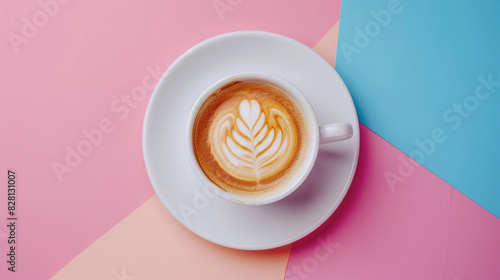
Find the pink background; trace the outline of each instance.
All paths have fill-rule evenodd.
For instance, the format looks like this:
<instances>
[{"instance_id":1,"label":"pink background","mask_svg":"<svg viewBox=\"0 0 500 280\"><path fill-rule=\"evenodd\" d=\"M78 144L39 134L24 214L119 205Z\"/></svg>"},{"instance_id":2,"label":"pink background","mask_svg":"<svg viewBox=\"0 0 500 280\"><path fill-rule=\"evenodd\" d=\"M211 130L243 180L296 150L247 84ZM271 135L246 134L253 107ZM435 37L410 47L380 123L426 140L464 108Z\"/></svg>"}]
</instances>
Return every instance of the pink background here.
<instances>
[{"instance_id":1,"label":"pink background","mask_svg":"<svg viewBox=\"0 0 500 280\"><path fill-rule=\"evenodd\" d=\"M31 22L44 19L35 17L45 10L36 1L0 2L0 92L1 170L12 168L17 171L18 261L16 274L8 273L4 261L0 268L0 279L46 279L50 278L75 279L75 275L86 276L97 263L114 261L110 244L140 243L141 238L123 239L125 232L146 227L140 221L158 224L157 244L168 244L162 238L170 236L170 241L189 236L185 241L196 245L177 248L178 252L196 255L200 252L219 254L221 262L229 258L247 260L249 266L238 270L242 279L471 279L499 279L500 267L496 263L500 257L500 221L418 164L412 174L393 191L389 187L383 174L397 169L401 158L409 160L404 154L363 126L361 130L361 150L358 170L350 192L340 211L317 232L289 248L255 253L216 248L185 231L166 212L154 218L139 211L141 205L150 211L161 211L145 171L141 145L143 117L152 88L145 83L146 95L138 100L125 101L134 89L163 72L178 56L197 43L218 34L239 30L262 30L283 34L313 47L339 22L340 1L222 1L156 1L132 2L69 1L52 7L52 16L27 38L23 33L24 18ZM74 150L86 140L82 130L94 131L108 118L114 130L104 135L87 155L59 180L51 166L55 161L66 165L67 147ZM173 266L162 274L148 274L163 280L166 272L193 276L189 270L196 270L207 278L220 279L226 273L202 262L211 260L209 256L181 268ZM135 252L148 260L168 256L174 260L176 256L164 250L156 253ZM331 61L336 46L332 44L330 51L324 44L315 49ZM13 47L9 38L13 33L25 37L25 42ZM6 248L6 227L0 227L0 253ZM116 279L108 267L105 273L84 279ZM244 268L262 267L263 273L256 278ZM6 198L0 201L0 220L5 221ZM226 5L224 14L218 13L213 3ZM140 266L130 264L127 269L139 275ZM275 265L267 267L257 261L262 257ZM322 244L331 243L328 250ZM133 254L125 250L122 255Z\"/></svg>"},{"instance_id":2,"label":"pink background","mask_svg":"<svg viewBox=\"0 0 500 280\"><path fill-rule=\"evenodd\" d=\"M468 279L499 279L500 271L498 264L500 257L500 220L465 196L365 127L360 126L361 138L360 156L356 174L347 197L334 217L303 244L293 244L285 280L299 279L445 279L449 280ZM413 173L394 189L391 189L385 177L386 172L399 170L401 162L406 162L416 167ZM318 239L325 240L335 244L332 254L326 254ZM318 267L312 270L316 262ZM316 250L320 251L318 259Z\"/></svg>"}]
</instances>

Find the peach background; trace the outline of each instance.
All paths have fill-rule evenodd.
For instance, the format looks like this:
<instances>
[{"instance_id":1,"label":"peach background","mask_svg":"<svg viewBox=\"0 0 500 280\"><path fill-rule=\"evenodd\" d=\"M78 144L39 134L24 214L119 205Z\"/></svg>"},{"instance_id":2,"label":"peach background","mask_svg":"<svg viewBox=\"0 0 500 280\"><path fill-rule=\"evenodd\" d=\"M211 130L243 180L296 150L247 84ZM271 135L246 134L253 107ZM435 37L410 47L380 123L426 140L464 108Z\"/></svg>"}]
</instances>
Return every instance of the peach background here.
<instances>
[{"instance_id":1,"label":"peach background","mask_svg":"<svg viewBox=\"0 0 500 280\"><path fill-rule=\"evenodd\" d=\"M156 194L138 209L99 239L55 275L52 279L71 279L75 280L96 279L107 279L114 274L132 276L137 279L282 279L285 271L291 246L265 251L242 251L226 248L209 242L195 235L175 220L165 208Z\"/></svg>"}]
</instances>

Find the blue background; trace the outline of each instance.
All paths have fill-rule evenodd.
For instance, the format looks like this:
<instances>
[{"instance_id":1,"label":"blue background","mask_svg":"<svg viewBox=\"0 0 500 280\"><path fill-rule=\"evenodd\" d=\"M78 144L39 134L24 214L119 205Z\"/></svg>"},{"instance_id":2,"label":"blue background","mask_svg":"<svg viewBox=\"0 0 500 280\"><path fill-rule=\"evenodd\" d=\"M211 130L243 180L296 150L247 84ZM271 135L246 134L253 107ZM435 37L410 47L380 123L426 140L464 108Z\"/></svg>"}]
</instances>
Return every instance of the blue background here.
<instances>
[{"instance_id":1,"label":"blue background","mask_svg":"<svg viewBox=\"0 0 500 280\"><path fill-rule=\"evenodd\" d=\"M429 170L495 215L500 218L500 123L500 86L494 88L489 97L474 104L475 88L480 85L479 76L487 79L490 74L494 81L500 82L500 1L409 1L365 0L365 1L342 1L336 69L344 80L352 95L358 111L360 122L401 150L411 156ZM431 149L428 143L428 154L411 153L420 149L415 142L430 138L434 129L443 129L445 140ZM465 99L471 112L465 117L454 111L454 104L463 104ZM371 11L380 15L379 23ZM452 119L446 119L442 115L446 112ZM484 85L480 93L488 94ZM388 170L397 174L397 170Z\"/></svg>"}]
</instances>

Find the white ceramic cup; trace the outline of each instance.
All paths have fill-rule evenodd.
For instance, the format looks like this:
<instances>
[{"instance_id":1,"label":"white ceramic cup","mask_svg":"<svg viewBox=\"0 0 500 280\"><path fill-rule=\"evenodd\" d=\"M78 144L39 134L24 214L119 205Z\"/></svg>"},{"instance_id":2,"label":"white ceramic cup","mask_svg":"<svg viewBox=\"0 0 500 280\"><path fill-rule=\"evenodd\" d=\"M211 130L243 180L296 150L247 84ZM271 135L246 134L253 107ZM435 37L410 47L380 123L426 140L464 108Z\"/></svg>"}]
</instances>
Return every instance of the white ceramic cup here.
<instances>
[{"instance_id":1,"label":"white ceramic cup","mask_svg":"<svg viewBox=\"0 0 500 280\"><path fill-rule=\"evenodd\" d=\"M329 124L319 126L313 109L306 97L296 86L284 79L274 75L260 72L244 72L226 77L216 82L204 91L195 103L190 113L187 125L187 135L186 133L188 159L193 170L196 175L205 187L223 199L240 204L251 205L259 205L268 204L284 198L293 192L302 184L309 174L316 160L320 144L334 142L351 138L353 134L352 124L344 123ZM300 167L294 176L285 184L275 191L265 195L254 197L248 197L225 191L220 188L207 177L198 163L195 153L193 143L193 127L200 108L207 98L220 88L235 81L263 81L274 85L285 91L303 111L309 137L308 145L306 148L306 155Z\"/></svg>"}]
</instances>

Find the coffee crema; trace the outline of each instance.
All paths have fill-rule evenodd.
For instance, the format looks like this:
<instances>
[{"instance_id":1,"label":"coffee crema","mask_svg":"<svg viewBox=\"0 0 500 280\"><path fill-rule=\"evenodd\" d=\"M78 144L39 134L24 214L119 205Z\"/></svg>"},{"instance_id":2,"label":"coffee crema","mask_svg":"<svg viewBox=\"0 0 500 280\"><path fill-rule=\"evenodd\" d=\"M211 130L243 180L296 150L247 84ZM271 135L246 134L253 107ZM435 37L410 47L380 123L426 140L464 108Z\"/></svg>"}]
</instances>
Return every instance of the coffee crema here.
<instances>
[{"instance_id":1,"label":"coffee crema","mask_svg":"<svg viewBox=\"0 0 500 280\"><path fill-rule=\"evenodd\" d=\"M307 127L302 112L289 95L280 88L266 82L258 81L231 82L210 95L200 108L194 123L193 132L193 142L195 154L199 165L208 178L223 190L245 196L258 196L277 190L286 184L295 174L305 156L308 139Z\"/></svg>"}]
</instances>

